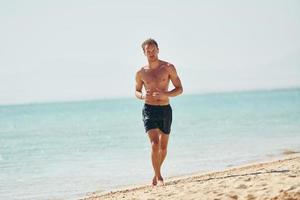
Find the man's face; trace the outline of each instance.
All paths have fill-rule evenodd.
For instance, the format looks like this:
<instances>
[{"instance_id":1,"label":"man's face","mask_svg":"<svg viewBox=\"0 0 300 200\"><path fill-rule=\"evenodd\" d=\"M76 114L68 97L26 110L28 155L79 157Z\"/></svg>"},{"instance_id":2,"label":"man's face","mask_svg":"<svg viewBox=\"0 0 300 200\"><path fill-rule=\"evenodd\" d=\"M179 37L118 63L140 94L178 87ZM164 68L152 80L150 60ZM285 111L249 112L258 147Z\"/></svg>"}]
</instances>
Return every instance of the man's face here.
<instances>
[{"instance_id":1,"label":"man's face","mask_svg":"<svg viewBox=\"0 0 300 200\"><path fill-rule=\"evenodd\" d=\"M148 61L156 61L158 58L159 49L154 45L150 44L148 46L147 44L144 48L144 52L145 56L147 56Z\"/></svg>"}]
</instances>

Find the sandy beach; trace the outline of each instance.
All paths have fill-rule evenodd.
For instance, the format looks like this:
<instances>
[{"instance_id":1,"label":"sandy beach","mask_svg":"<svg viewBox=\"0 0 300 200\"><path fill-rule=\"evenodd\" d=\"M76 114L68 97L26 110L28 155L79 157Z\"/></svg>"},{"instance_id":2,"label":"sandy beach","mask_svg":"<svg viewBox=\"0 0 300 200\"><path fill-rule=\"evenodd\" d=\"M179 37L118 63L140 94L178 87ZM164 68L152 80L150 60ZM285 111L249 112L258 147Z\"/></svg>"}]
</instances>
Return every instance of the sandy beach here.
<instances>
[{"instance_id":1,"label":"sandy beach","mask_svg":"<svg viewBox=\"0 0 300 200\"><path fill-rule=\"evenodd\" d=\"M230 199L235 200L239 199L252 200L300 200L300 154L295 152L288 152L287 150L285 157L279 159L266 162L251 164L227 169L223 171L198 174L188 176L166 179L166 183L165 186L156 186L146 185L134 186L103 193L93 193L84 198L84 200L92 200L133 199L153 200L164 199L202 199L215 200Z\"/></svg>"}]
</instances>

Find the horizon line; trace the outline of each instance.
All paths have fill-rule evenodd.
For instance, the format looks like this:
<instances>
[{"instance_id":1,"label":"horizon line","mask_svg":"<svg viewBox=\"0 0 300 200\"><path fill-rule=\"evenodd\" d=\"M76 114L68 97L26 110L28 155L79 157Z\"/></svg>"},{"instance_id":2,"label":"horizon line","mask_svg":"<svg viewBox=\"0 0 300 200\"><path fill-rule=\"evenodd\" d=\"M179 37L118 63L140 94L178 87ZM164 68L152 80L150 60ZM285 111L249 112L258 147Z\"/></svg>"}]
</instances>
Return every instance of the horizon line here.
<instances>
[{"instance_id":1,"label":"horizon line","mask_svg":"<svg viewBox=\"0 0 300 200\"><path fill-rule=\"evenodd\" d=\"M80 99L78 98L62 100L62 99L39 101L26 102L6 103L0 103L0 107L9 106L23 106L32 105L51 104L70 103L87 102L96 101L107 100L128 99L132 99L136 96L132 95L130 96L120 96L102 97L86 98ZM233 93L254 92L272 91L289 90L300 90L300 86L292 86L290 87L267 88L256 88L248 89L224 90L216 91L218 90L212 91L206 91L192 92L184 94L184 96L197 95L208 95L212 94Z\"/></svg>"}]
</instances>

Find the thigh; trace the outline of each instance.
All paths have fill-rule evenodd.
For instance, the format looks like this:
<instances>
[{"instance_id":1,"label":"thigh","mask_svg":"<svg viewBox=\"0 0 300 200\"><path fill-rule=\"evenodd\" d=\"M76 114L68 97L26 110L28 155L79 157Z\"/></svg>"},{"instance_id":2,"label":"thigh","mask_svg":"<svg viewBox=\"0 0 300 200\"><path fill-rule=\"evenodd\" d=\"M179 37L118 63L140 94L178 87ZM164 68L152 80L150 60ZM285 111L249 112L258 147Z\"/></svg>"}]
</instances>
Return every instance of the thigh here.
<instances>
[{"instance_id":1,"label":"thigh","mask_svg":"<svg viewBox=\"0 0 300 200\"><path fill-rule=\"evenodd\" d=\"M160 133L159 136L160 145L162 149L166 149L168 144L169 136L169 134L166 134L159 130Z\"/></svg>"},{"instance_id":2,"label":"thigh","mask_svg":"<svg viewBox=\"0 0 300 200\"><path fill-rule=\"evenodd\" d=\"M158 143L160 139L160 133L159 129L155 128L156 129L151 129L148 131L147 132L151 143L153 142Z\"/></svg>"}]
</instances>

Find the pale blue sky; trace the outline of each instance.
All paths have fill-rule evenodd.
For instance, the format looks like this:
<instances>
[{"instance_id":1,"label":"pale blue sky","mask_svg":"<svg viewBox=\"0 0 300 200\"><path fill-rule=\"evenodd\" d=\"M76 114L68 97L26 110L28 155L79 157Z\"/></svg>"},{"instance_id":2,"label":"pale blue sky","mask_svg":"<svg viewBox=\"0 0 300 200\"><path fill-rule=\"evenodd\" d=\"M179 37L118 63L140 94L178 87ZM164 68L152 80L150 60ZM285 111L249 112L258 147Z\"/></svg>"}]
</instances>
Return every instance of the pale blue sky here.
<instances>
[{"instance_id":1,"label":"pale blue sky","mask_svg":"<svg viewBox=\"0 0 300 200\"><path fill-rule=\"evenodd\" d=\"M1 0L0 5L0 22L1 26L0 37L0 104L39 102L46 101L91 99L128 96L134 96L134 78L136 70L146 62L140 46L144 39L151 37L158 41L160 49L160 58L169 61L175 65L182 80L185 94L221 91L295 87L300 87L300 1L283 0L279 1L274 0L240 1L225 0L221 1L181 1L181 3L171 0L158 1L135 0L79 1L67 0L47 1L37 0L19 1Z\"/></svg>"}]
</instances>

